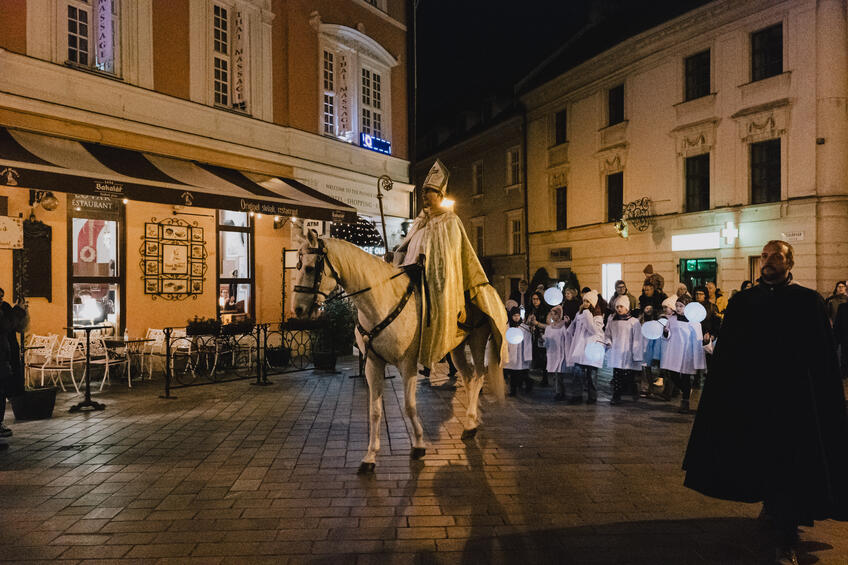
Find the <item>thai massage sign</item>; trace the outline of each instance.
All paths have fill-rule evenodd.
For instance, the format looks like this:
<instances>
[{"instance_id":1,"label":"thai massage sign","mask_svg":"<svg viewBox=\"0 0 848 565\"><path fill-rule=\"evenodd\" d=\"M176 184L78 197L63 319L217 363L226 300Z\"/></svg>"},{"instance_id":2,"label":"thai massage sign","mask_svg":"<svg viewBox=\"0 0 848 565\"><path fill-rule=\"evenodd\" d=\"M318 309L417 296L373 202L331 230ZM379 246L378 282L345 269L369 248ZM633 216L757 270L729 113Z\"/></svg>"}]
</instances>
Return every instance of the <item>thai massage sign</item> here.
<instances>
[{"instance_id":1,"label":"thai massage sign","mask_svg":"<svg viewBox=\"0 0 848 565\"><path fill-rule=\"evenodd\" d=\"M23 249L23 220L20 218L15 218L4 216L0 216L0 248L11 249Z\"/></svg>"},{"instance_id":2,"label":"thai massage sign","mask_svg":"<svg viewBox=\"0 0 848 565\"><path fill-rule=\"evenodd\" d=\"M203 293L204 281L207 269L206 259L207 253L203 228L176 218L168 218L158 221L152 217L151 222L145 223L145 229L140 250L140 266L144 283L144 293L150 295L168 300L182 300L190 296L195 299Z\"/></svg>"},{"instance_id":3,"label":"thai massage sign","mask_svg":"<svg viewBox=\"0 0 848 565\"><path fill-rule=\"evenodd\" d=\"M248 63L246 55L248 48L247 23L243 11L237 10L235 18L235 39L233 55L233 75L234 79L233 88L233 108L242 110L246 110L247 92Z\"/></svg>"}]
</instances>

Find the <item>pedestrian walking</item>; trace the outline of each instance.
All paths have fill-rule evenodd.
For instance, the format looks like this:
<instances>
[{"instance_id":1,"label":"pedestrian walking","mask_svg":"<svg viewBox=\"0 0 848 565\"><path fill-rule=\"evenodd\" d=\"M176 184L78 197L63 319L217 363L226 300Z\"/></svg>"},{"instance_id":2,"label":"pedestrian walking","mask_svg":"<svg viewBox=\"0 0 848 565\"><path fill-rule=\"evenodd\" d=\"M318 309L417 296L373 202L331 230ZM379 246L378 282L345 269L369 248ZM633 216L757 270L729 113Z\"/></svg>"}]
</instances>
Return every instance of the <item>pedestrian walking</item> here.
<instances>
[{"instance_id":1,"label":"pedestrian walking","mask_svg":"<svg viewBox=\"0 0 848 565\"><path fill-rule=\"evenodd\" d=\"M824 301L817 292L794 283L790 272L794 265L792 246L784 241L769 241L761 251L761 277L753 288L737 294L729 303L714 354L713 371L706 382L684 460L686 486L711 497L749 503L763 501L763 521L773 527L778 561L785 563L798 563L798 525L812 526L815 520L848 520L848 425L842 382L838 372L833 338Z\"/></svg>"},{"instance_id":2,"label":"pedestrian walking","mask_svg":"<svg viewBox=\"0 0 848 565\"><path fill-rule=\"evenodd\" d=\"M703 348L703 338L700 322L690 322L684 315L685 306L691 302L687 295L675 298L675 313L668 317L668 322L664 332L666 343L661 362L661 368L665 370L668 376L681 391L681 403L678 411L682 413L689 413L692 378L698 370L702 370L706 368L705 354Z\"/></svg>"},{"instance_id":3,"label":"pedestrian walking","mask_svg":"<svg viewBox=\"0 0 848 565\"><path fill-rule=\"evenodd\" d=\"M569 328L571 332L571 345L568 357L571 366L576 367L576 373L581 376L586 390L586 404L594 404L597 400L597 390L596 379L597 369L603 366L603 354L599 360L586 354L587 346L592 343L604 343L605 339L603 326L604 320L599 304L599 295L597 291L590 290L583 293L583 301L580 311L572 324L573 328Z\"/></svg>"}]
</instances>

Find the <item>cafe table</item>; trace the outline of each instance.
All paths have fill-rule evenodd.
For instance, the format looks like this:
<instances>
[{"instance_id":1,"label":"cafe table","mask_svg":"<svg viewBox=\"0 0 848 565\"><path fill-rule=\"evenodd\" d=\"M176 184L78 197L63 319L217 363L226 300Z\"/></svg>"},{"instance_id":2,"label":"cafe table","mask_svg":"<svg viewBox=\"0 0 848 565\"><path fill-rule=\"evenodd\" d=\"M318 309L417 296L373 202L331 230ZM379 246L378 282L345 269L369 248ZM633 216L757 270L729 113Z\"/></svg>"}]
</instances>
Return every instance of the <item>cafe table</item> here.
<instances>
[{"instance_id":1,"label":"cafe table","mask_svg":"<svg viewBox=\"0 0 848 565\"><path fill-rule=\"evenodd\" d=\"M86 342L85 355L86 370L85 371L85 396L83 401L70 407L69 412L73 413L81 411L85 409L98 410L104 410L106 406L102 403L91 400L90 387L91 360L90 345L90 335L91 331L111 328L113 326L101 325L88 325L76 326L76 325L69 329L76 331L81 330L85 332L85 338Z\"/></svg>"}]
</instances>

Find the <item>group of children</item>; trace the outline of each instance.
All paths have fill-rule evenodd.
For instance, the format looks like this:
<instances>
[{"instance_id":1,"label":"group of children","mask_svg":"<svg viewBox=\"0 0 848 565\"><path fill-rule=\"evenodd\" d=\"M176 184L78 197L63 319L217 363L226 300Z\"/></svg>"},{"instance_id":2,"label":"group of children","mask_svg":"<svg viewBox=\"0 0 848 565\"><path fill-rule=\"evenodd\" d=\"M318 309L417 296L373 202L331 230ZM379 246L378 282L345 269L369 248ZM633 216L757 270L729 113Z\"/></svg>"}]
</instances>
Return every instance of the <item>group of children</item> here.
<instances>
[{"instance_id":1,"label":"group of children","mask_svg":"<svg viewBox=\"0 0 848 565\"><path fill-rule=\"evenodd\" d=\"M509 326L521 329L523 339L517 343L509 343L509 360L503 371L510 384L510 396L514 396L523 385L529 391L529 372L532 362L533 330L541 328L547 357L546 370L554 378L555 400L566 400L570 403L582 403L585 389L587 405L597 402L597 370L604 366L613 369L611 405L621 403L623 395L632 395L634 400L650 394L659 375L654 375L652 367L660 367L663 380L668 379L681 391L680 412L688 412L693 377L701 370L706 369L706 357L701 323L688 320L683 312L692 299L687 295L670 297L662 302L662 313L647 305L637 317L630 313L631 303L627 295L618 295L611 300L610 307L613 311L604 319L597 291L592 290L582 295L582 304L572 320L564 316L561 305L553 306L545 322L534 319L523 320L519 307L509 309ZM662 334L654 340L643 336L642 325L652 321L662 324Z\"/></svg>"}]
</instances>

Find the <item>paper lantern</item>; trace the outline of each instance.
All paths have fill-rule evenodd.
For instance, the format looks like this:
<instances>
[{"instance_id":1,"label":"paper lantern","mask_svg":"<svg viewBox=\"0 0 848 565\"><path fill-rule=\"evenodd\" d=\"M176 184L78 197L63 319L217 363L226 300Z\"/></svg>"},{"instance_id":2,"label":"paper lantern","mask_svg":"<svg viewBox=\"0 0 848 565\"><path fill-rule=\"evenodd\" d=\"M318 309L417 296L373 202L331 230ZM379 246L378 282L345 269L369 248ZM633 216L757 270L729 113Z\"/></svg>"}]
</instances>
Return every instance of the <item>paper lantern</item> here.
<instances>
[{"instance_id":1,"label":"paper lantern","mask_svg":"<svg viewBox=\"0 0 848 565\"><path fill-rule=\"evenodd\" d=\"M661 337L663 332L663 326L660 322L653 320L643 323L641 328L641 332L644 338L649 340L653 340L657 339Z\"/></svg>"},{"instance_id":2,"label":"paper lantern","mask_svg":"<svg viewBox=\"0 0 848 565\"><path fill-rule=\"evenodd\" d=\"M563 300L563 294L558 288L554 287L549 287L544 293L544 298L547 304L551 306L556 306L561 304Z\"/></svg>"},{"instance_id":3,"label":"paper lantern","mask_svg":"<svg viewBox=\"0 0 848 565\"><path fill-rule=\"evenodd\" d=\"M706 317L706 310L700 303L696 302L690 302L684 309L684 314L689 321L698 323L703 321Z\"/></svg>"},{"instance_id":4,"label":"paper lantern","mask_svg":"<svg viewBox=\"0 0 848 565\"><path fill-rule=\"evenodd\" d=\"M524 337L524 332L518 327L509 327L506 332L506 337L507 341L511 344L519 344L523 341Z\"/></svg>"},{"instance_id":5,"label":"paper lantern","mask_svg":"<svg viewBox=\"0 0 848 565\"><path fill-rule=\"evenodd\" d=\"M605 348L603 344L599 342L590 342L585 349L585 357L588 364L593 365L602 365L604 360L605 352Z\"/></svg>"},{"instance_id":6,"label":"paper lantern","mask_svg":"<svg viewBox=\"0 0 848 565\"><path fill-rule=\"evenodd\" d=\"M668 324L668 319L664 317L662 317L658 319L658 322L664 327L666 327Z\"/></svg>"}]
</instances>

